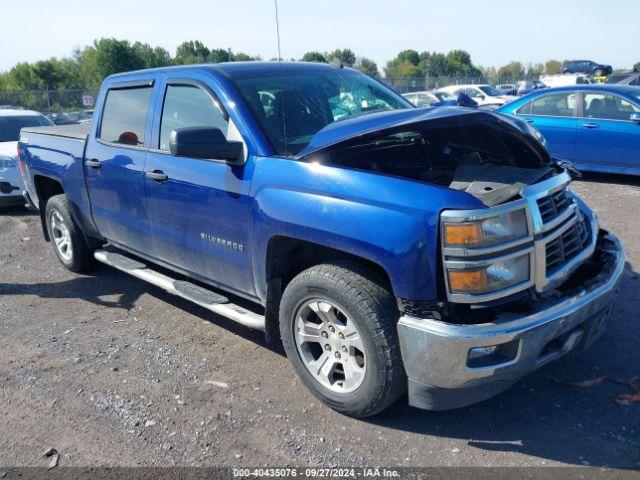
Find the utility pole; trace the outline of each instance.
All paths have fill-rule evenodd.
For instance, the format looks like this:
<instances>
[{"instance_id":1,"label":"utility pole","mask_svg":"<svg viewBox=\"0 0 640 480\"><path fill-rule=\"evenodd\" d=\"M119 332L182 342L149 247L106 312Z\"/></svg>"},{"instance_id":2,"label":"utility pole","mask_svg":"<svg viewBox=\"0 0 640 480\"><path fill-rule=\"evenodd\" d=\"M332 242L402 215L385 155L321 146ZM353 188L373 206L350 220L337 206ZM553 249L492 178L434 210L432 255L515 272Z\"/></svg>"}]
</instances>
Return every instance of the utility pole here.
<instances>
[{"instance_id":1,"label":"utility pole","mask_svg":"<svg viewBox=\"0 0 640 480\"><path fill-rule=\"evenodd\" d=\"M425 81L425 90L429 91L429 82L430 66L430 62L428 59L425 63L426 76Z\"/></svg>"},{"instance_id":2,"label":"utility pole","mask_svg":"<svg viewBox=\"0 0 640 480\"><path fill-rule=\"evenodd\" d=\"M228 49L228 61L231 62L232 60L232 54L230 46Z\"/></svg>"},{"instance_id":3,"label":"utility pole","mask_svg":"<svg viewBox=\"0 0 640 480\"><path fill-rule=\"evenodd\" d=\"M49 85L47 84L45 89L45 93L48 111L48 114L51 115L51 106L49 94Z\"/></svg>"}]
</instances>

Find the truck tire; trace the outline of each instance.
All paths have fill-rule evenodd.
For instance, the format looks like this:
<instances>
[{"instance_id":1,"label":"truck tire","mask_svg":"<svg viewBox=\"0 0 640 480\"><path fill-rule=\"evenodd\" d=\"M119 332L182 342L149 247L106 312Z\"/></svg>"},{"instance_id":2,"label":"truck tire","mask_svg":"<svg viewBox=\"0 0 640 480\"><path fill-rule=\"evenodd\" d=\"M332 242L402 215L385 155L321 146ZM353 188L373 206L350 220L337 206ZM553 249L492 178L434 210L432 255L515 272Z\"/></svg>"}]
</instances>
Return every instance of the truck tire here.
<instances>
[{"instance_id":1,"label":"truck tire","mask_svg":"<svg viewBox=\"0 0 640 480\"><path fill-rule=\"evenodd\" d=\"M599 68L594 71L594 76L598 77L602 77L606 75L604 69Z\"/></svg>"},{"instance_id":2,"label":"truck tire","mask_svg":"<svg viewBox=\"0 0 640 480\"><path fill-rule=\"evenodd\" d=\"M316 397L335 410L354 417L367 417L382 411L398 399L406 390L406 376L402 363L396 325L399 315L395 299L382 279L372 271L352 262L338 261L311 267L295 277L284 290L280 306L280 332L285 351L300 378Z\"/></svg>"},{"instance_id":3,"label":"truck tire","mask_svg":"<svg viewBox=\"0 0 640 480\"><path fill-rule=\"evenodd\" d=\"M68 270L79 273L89 271L94 264L93 250L89 247L85 238L79 227L71 214L70 203L65 194L62 194L53 196L47 201L45 209L45 217L48 234L54 250L59 260Z\"/></svg>"}]
</instances>

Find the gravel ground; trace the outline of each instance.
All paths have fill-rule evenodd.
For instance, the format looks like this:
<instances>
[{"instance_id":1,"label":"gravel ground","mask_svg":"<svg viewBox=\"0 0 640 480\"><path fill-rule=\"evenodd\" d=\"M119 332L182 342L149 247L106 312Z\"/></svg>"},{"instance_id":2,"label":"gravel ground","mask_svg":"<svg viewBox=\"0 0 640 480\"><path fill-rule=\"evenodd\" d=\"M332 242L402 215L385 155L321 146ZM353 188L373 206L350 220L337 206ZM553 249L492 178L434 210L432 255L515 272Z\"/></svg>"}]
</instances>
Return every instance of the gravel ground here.
<instances>
[{"instance_id":1,"label":"gravel ground","mask_svg":"<svg viewBox=\"0 0 640 480\"><path fill-rule=\"evenodd\" d=\"M585 389L557 383L553 379L586 380L608 373L624 378L640 374L640 280L635 272L640 271L640 181L622 177L591 176L573 187L595 208L602 224L621 237L628 251L628 267L608 332L590 351L567 357L532 374L509 391L480 404L451 412L425 412L407 407L405 397L387 411L371 419L357 420L339 415L318 402L298 380L280 348L266 346L261 334L244 328L108 267L99 267L90 277L66 272L42 238L38 216L21 210L0 215L0 466L47 466L50 460L42 455L49 446L60 451L60 466L133 466L137 465L280 466L288 465L347 466L482 466L585 465L639 468L640 464L640 404L624 407L614 403L614 397L629 390L622 385L606 382Z\"/></svg>"}]
</instances>

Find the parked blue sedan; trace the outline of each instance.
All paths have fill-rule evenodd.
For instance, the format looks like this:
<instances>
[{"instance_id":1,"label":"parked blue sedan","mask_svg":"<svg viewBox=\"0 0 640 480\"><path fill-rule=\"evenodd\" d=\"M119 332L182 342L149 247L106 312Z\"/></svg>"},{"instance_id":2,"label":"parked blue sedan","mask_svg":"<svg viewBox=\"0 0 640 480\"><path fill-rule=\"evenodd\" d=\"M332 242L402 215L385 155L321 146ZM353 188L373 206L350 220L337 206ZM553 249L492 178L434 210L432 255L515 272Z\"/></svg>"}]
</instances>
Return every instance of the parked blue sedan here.
<instances>
[{"instance_id":1,"label":"parked blue sedan","mask_svg":"<svg viewBox=\"0 0 640 480\"><path fill-rule=\"evenodd\" d=\"M572 162L578 170L640 175L640 87L617 85L599 84L601 85L577 85L537 91L499 108L498 112L514 115L520 117L540 131L547 141L549 150L553 156Z\"/></svg>"}]
</instances>

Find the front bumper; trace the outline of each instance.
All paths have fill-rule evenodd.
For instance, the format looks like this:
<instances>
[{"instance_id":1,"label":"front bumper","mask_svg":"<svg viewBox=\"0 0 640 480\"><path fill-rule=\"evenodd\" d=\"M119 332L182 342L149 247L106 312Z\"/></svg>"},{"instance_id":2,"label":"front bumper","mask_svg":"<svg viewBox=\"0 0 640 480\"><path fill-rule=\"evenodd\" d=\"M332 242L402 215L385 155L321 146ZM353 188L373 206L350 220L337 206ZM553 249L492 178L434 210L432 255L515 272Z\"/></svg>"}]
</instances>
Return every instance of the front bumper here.
<instances>
[{"instance_id":1,"label":"front bumper","mask_svg":"<svg viewBox=\"0 0 640 480\"><path fill-rule=\"evenodd\" d=\"M443 410L461 407L486 399L508 388L528 373L576 348L586 348L601 335L612 308L612 303L624 269L625 259L624 248L614 235L601 230L595 255L603 261L593 278L580 278L583 288L574 288L569 294L538 300L534 310L524 314L504 313L497 316L494 322L471 325L450 324L432 319L423 319L404 314L398 323L398 327L402 356L409 383L409 402L412 406L432 410ZM471 349L500 346L493 356L489 354L480 362L470 356Z\"/></svg>"}]
</instances>

